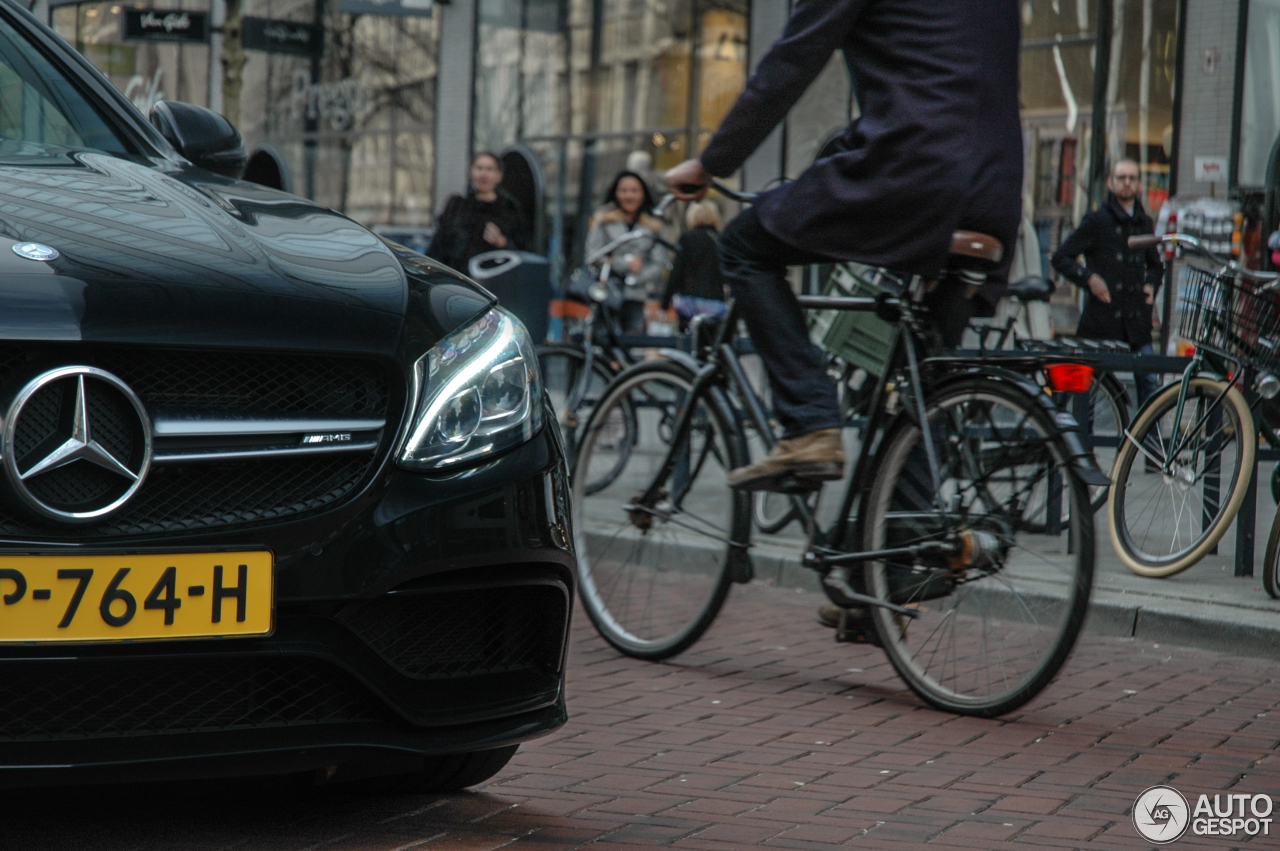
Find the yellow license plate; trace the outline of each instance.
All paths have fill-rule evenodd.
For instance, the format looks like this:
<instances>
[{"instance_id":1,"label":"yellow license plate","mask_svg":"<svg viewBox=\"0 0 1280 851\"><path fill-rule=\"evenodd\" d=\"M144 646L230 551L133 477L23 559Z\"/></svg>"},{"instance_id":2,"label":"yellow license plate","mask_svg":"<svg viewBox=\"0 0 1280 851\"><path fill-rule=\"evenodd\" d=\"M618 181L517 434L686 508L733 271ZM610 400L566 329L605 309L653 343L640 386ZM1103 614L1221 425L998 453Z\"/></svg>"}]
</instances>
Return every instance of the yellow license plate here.
<instances>
[{"instance_id":1,"label":"yellow license plate","mask_svg":"<svg viewBox=\"0 0 1280 851\"><path fill-rule=\"evenodd\" d=\"M273 557L269 551L126 555L0 555L0 643L91 642L257 635L270 633L273 620Z\"/></svg>"}]
</instances>

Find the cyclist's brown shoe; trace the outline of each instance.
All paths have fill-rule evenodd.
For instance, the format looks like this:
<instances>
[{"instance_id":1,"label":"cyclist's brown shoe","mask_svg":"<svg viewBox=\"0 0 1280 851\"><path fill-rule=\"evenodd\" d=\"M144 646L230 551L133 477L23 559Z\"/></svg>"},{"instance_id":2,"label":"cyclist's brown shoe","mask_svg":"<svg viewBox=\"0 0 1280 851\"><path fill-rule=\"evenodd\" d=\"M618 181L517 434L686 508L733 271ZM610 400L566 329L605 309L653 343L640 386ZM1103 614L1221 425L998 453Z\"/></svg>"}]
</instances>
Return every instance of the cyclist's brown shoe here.
<instances>
[{"instance_id":1,"label":"cyclist's brown shoe","mask_svg":"<svg viewBox=\"0 0 1280 851\"><path fill-rule=\"evenodd\" d=\"M733 470L727 476L729 487L748 491L773 490L789 492L817 489L823 481L838 480L843 476L845 456L840 428L818 430L798 437L779 441L760 462Z\"/></svg>"}]
</instances>

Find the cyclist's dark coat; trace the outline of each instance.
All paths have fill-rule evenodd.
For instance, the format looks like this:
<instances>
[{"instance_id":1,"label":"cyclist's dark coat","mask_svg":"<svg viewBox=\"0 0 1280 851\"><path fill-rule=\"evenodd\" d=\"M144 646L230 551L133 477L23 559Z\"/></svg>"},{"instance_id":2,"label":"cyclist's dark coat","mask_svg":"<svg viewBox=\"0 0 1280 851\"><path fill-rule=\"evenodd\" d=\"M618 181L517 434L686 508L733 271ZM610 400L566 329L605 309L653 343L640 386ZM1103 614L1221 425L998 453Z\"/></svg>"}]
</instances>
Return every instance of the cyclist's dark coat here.
<instances>
[{"instance_id":1,"label":"cyclist's dark coat","mask_svg":"<svg viewBox=\"0 0 1280 851\"><path fill-rule=\"evenodd\" d=\"M935 274L944 260L953 230L963 227L988 233L1003 240L1010 258L1020 219L1023 157L1018 98L1020 24L1015 0L797 0L783 36L762 59L745 90L700 159L711 174L724 177L737 170L819 74L835 50L844 49L862 115L843 132L844 152L819 161L794 180L769 192L756 204L763 227L786 243L841 259L854 260L925 275Z\"/></svg>"},{"instance_id":2,"label":"cyclist's dark coat","mask_svg":"<svg viewBox=\"0 0 1280 851\"><path fill-rule=\"evenodd\" d=\"M1129 236L1154 233L1154 222L1136 199L1133 215L1127 213L1111 193L1101 208L1084 216L1077 228L1054 254L1052 264L1059 273L1084 289L1087 301L1077 328L1078 336L1095 339L1123 340L1133 346L1148 345L1152 340L1152 305L1148 305L1142 287L1149 283L1157 293L1163 277L1163 265L1158 248L1130 249L1128 243ZM1087 281L1095 272L1107 283L1111 298L1111 304L1103 303L1088 290ZM1082 254L1086 263L1082 265L1076 260Z\"/></svg>"}]
</instances>

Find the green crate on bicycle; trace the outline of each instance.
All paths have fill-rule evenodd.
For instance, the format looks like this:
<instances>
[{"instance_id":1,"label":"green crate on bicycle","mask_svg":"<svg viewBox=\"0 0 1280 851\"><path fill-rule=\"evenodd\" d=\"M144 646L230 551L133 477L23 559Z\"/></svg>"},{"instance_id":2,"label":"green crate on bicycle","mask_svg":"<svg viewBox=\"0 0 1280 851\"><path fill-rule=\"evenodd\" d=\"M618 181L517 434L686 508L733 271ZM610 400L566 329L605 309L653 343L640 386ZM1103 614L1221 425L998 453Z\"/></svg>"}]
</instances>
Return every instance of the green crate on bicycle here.
<instances>
[{"instance_id":1,"label":"green crate on bicycle","mask_svg":"<svg viewBox=\"0 0 1280 851\"><path fill-rule=\"evenodd\" d=\"M873 313L848 311L822 311L814 320L814 337L821 339L824 350L877 377L882 374L889 356L895 326L882 320ZM883 292L891 292L861 275L862 267L855 264L842 263L836 265L824 288L824 295L874 297Z\"/></svg>"}]
</instances>

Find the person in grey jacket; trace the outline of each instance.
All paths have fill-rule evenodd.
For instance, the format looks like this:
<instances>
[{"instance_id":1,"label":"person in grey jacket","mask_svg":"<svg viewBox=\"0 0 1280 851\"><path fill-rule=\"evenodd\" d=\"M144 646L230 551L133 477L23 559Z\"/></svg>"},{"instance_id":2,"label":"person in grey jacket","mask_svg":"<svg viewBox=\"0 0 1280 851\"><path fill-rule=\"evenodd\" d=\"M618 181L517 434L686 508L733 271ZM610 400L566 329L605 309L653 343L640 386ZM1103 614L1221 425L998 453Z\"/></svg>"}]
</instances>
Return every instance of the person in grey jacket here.
<instances>
[{"instance_id":1,"label":"person in grey jacket","mask_svg":"<svg viewBox=\"0 0 1280 851\"><path fill-rule=\"evenodd\" d=\"M632 230L639 229L643 234L618 246L610 255L613 270L624 280L624 299L621 314L622 329L626 333L644 333L644 304L647 298L656 298L661 292L663 281L669 267L669 258L666 249L655 241L664 223L651 214L654 204L648 188L639 174L624 170L617 175L606 197L606 203L593 214L586 242L586 255L590 255Z\"/></svg>"}]
</instances>

